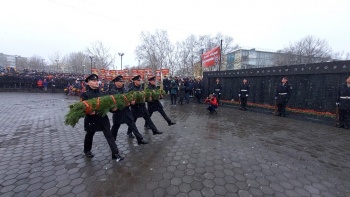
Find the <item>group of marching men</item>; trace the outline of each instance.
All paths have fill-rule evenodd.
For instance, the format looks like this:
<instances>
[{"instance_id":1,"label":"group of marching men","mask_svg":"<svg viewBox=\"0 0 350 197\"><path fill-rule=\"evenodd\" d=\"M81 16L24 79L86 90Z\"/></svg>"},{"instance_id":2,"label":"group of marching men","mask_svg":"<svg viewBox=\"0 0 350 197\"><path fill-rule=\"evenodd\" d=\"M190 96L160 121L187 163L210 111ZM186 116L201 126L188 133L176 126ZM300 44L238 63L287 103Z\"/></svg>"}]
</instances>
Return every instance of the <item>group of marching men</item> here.
<instances>
[{"instance_id":1,"label":"group of marching men","mask_svg":"<svg viewBox=\"0 0 350 197\"><path fill-rule=\"evenodd\" d=\"M85 116L84 123L84 129L86 132L84 143L84 153L86 157L90 158L94 156L91 151L92 147L93 137L96 131L102 131L112 151L112 160L120 161L124 159L119 153L116 143L119 127L120 129L121 124L127 124L128 128L127 135L131 138L136 138L139 145L148 144L148 142L143 138L135 124L137 119L141 117L145 119L145 127L152 130L153 135L163 134L157 128L151 119L152 114L157 111L161 114L170 126L175 124L166 114L163 109L163 107L159 100L148 101L148 110L145 103L136 104L134 100L129 103L130 107L126 107L122 109L115 108L111 110L113 117L113 124L111 129L108 116L100 116L97 112L93 111ZM105 94L99 91L99 86L98 77L95 73L86 78L87 87L86 92L81 94L81 99L82 101L103 96ZM111 81L114 83L114 87L109 89L108 94L112 95L128 93L124 87L124 81L122 76L118 76ZM129 87L128 92L133 91L144 91L143 86L141 86L141 76L139 75L132 78L132 83ZM157 89L155 76L148 79L149 83L147 89L153 90Z\"/></svg>"}]
</instances>

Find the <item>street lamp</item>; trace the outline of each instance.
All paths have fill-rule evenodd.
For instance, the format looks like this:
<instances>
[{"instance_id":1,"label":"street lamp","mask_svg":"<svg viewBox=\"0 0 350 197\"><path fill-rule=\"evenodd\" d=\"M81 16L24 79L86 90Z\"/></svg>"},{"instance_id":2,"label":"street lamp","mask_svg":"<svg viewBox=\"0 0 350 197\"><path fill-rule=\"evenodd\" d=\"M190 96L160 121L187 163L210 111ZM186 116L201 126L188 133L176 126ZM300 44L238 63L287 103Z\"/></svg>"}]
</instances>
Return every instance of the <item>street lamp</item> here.
<instances>
[{"instance_id":1,"label":"street lamp","mask_svg":"<svg viewBox=\"0 0 350 197\"><path fill-rule=\"evenodd\" d=\"M15 67L17 70L17 59L18 55L14 55L15 59Z\"/></svg>"},{"instance_id":2,"label":"street lamp","mask_svg":"<svg viewBox=\"0 0 350 197\"><path fill-rule=\"evenodd\" d=\"M83 73L85 76L85 65L82 65L83 69Z\"/></svg>"},{"instance_id":3,"label":"street lamp","mask_svg":"<svg viewBox=\"0 0 350 197\"><path fill-rule=\"evenodd\" d=\"M91 61L91 67L90 74L92 74L92 62L94 57L93 56L89 56Z\"/></svg>"},{"instance_id":4,"label":"street lamp","mask_svg":"<svg viewBox=\"0 0 350 197\"><path fill-rule=\"evenodd\" d=\"M124 54L125 53L118 53L121 58L121 71L122 69L122 58Z\"/></svg>"},{"instance_id":5,"label":"street lamp","mask_svg":"<svg viewBox=\"0 0 350 197\"><path fill-rule=\"evenodd\" d=\"M59 59L54 60L56 61L57 65L57 71L58 73L59 67L58 65Z\"/></svg>"},{"instance_id":6,"label":"street lamp","mask_svg":"<svg viewBox=\"0 0 350 197\"><path fill-rule=\"evenodd\" d=\"M42 63L42 68L44 71L44 60L46 59L41 59Z\"/></svg>"}]
</instances>

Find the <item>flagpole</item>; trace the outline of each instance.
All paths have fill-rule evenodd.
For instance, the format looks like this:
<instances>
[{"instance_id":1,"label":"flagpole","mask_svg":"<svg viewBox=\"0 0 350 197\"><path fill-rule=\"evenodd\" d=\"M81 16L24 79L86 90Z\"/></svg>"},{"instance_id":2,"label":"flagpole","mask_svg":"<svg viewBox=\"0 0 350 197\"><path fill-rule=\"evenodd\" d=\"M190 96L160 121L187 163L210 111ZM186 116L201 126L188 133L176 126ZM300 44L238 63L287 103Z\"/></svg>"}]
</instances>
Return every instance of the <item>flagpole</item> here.
<instances>
[{"instance_id":1,"label":"flagpole","mask_svg":"<svg viewBox=\"0 0 350 197\"><path fill-rule=\"evenodd\" d=\"M223 41L221 38L220 50L220 54L219 67L219 72L221 68L221 66L222 60L221 62L222 54L222 41Z\"/></svg>"}]
</instances>

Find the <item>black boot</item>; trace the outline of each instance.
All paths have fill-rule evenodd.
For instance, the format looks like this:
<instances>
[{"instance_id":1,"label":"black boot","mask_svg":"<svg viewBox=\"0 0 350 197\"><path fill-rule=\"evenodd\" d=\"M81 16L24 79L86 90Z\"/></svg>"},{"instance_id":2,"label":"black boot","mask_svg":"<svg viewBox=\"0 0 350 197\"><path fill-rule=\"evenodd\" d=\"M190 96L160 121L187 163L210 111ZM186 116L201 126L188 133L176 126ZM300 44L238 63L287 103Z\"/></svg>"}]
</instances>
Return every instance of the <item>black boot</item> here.
<instances>
[{"instance_id":1,"label":"black boot","mask_svg":"<svg viewBox=\"0 0 350 197\"><path fill-rule=\"evenodd\" d=\"M150 125L144 125L144 128L147 129L152 129L148 126Z\"/></svg>"},{"instance_id":2,"label":"black boot","mask_svg":"<svg viewBox=\"0 0 350 197\"><path fill-rule=\"evenodd\" d=\"M89 158L95 157L94 156L91 151L84 151L85 156Z\"/></svg>"},{"instance_id":3,"label":"black boot","mask_svg":"<svg viewBox=\"0 0 350 197\"><path fill-rule=\"evenodd\" d=\"M143 140L139 140L138 143L138 145L146 144L150 143L146 141L142 139Z\"/></svg>"},{"instance_id":4,"label":"black boot","mask_svg":"<svg viewBox=\"0 0 350 197\"><path fill-rule=\"evenodd\" d=\"M175 124L177 123L171 121L167 123L169 124L168 125L170 126Z\"/></svg>"},{"instance_id":5,"label":"black boot","mask_svg":"<svg viewBox=\"0 0 350 197\"><path fill-rule=\"evenodd\" d=\"M155 131L153 131L153 135L161 134L164 133L157 130Z\"/></svg>"},{"instance_id":6,"label":"black boot","mask_svg":"<svg viewBox=\"0 0 350 197\"><path fill-rule=\"evenodd\" d=\"M124 160L124 157L122 157L117 153L112 155L112 160L114 160L118 162Z\"/></svg>"},{"instance_id":7,"label":"black boot","mask_svg":"<svg viewBox=\"0 0 350 197\"><path fill-rule=\"evenodd\" d=\"M127 134L129 138L133 139L134 138L135 138L132 133L128 133L130 134Z\"/></svg>"}]
</instances>

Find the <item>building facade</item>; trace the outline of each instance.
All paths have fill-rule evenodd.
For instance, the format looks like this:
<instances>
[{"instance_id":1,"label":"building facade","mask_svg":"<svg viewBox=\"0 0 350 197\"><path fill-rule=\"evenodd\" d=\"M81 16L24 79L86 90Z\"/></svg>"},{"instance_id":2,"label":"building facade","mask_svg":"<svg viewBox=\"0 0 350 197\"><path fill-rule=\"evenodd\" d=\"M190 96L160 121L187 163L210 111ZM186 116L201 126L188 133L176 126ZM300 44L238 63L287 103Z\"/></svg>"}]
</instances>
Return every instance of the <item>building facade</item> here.
<instances>
[{"instance_id":1,"label":"building facade","mask_svg":"<svg viewBox=\"0 0 350 197\"><path fill-rule=\"evenodd\" d=\"M259 68L275 66L274 64L274 60L275 56L277 53L265 51L255 50L254 48L252 49L242 49L242 48L227 54L227 64L226 69L229 70L244 69L255 68Z\"/></svg>"}]
</instances>

